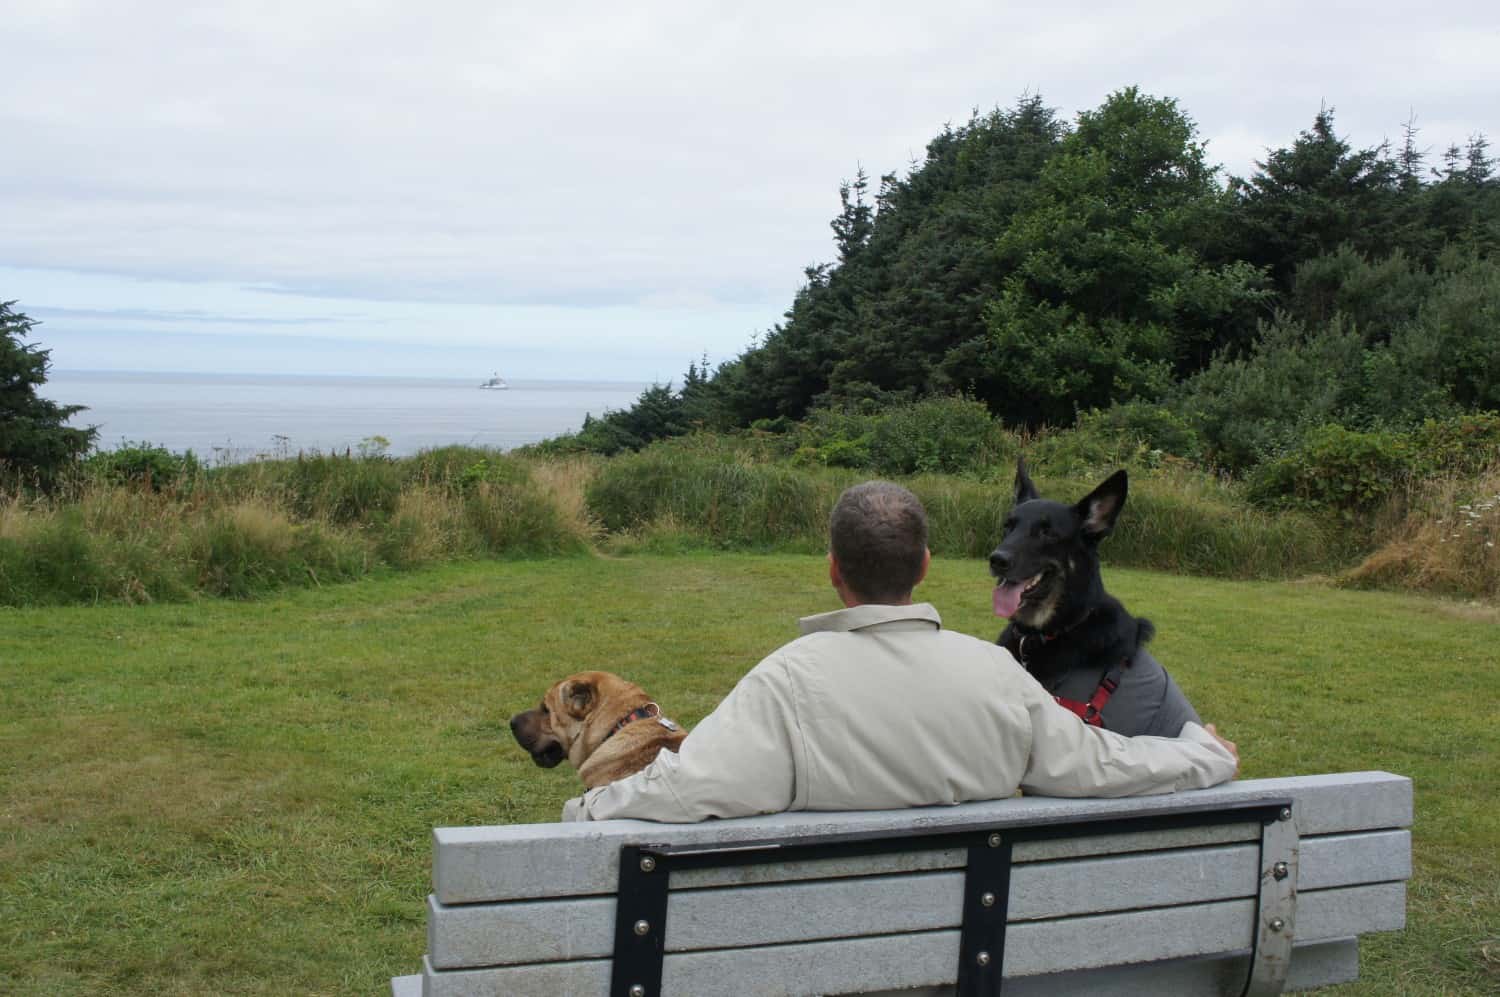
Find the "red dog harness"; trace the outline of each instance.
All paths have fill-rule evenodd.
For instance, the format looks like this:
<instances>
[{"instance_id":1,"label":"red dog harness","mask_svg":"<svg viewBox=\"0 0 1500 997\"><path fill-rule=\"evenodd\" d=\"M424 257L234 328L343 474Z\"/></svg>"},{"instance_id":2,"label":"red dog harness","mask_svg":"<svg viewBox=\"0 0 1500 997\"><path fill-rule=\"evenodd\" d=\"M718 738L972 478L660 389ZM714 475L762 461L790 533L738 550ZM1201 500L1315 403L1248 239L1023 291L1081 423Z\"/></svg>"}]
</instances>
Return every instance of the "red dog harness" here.
<instances>
[{"instance_id":1,"label":"red dog harness","mask_svg":"<svg viewBox=\"0 0 1500 997\"><path fill-rule=\"evenodd\" d=\"M1053 696L1057 703L1079 716L1085 724L1103 728L1102 711L1105 705L1118 687L1124 670L1130 667L1132 659L1127 659L1114 666L1105 673L1094 693L1086 703L1057 696Z\"/></svg>"}]
</instances>

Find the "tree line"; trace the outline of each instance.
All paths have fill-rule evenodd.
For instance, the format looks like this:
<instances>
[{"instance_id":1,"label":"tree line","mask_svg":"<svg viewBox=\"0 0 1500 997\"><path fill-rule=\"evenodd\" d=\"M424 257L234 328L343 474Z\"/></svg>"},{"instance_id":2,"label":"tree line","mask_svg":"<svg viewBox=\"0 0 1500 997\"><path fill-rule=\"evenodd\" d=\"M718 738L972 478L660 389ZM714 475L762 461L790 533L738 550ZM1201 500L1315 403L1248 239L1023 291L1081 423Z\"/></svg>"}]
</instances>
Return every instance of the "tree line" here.
<instances>
[{"instance_id":1,"label":"tree line","mask_svg":"<svg viewBox=\"0 0 1500 997\"><path fill-rule=\"evenodd\" d=\"M1356 149L1336 133L1334 109L1324 106L1288 146L1268 151L1249 177L1219 176L1190 117L1174 101L1127 87L1068 124L1036 94L938 133L906 176L857 174L839 187L840 211L831 223L835 260L811 266L782 320L742 354L711 369L706 358L691 363L680 387L654 385L630 408L593 418L551 447L610 453L696 430L784 429L820 410L871 411L938 396L973 398L1010 428L1068 427L1088 412L1110 411L1115 422L1190 429L1213 465L1239 471L1284 452L1316 428L1333 423L1357 430L1404 430L1432 418L1500 407L1500 183L1483 134L1433 156L1410 120L1399 143Z\"/></svg>"}]
</instances>

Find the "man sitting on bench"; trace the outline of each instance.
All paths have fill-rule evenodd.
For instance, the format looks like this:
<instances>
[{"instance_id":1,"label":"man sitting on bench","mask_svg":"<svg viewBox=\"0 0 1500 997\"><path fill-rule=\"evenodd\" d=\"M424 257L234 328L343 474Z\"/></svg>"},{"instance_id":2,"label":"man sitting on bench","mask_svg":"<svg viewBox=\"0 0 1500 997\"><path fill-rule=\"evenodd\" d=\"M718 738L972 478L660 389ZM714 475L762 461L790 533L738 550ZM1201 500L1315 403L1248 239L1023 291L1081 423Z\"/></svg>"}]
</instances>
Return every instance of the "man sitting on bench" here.
<instances>
[{"instance_id":1,"label":"man sitting on bench","mask_svg":"<svg viewBox=\"0 0 1500 997\"><path fill-rule=\"evenodd\" d=\"M1207 728L1188 722L1178 738L1126 737L1084 723L1054 699L1000 646L944 629L934 607L910 599L929 564L926 513L913 493L889 482L867 482L844 491L830 518L829 578L847 608L801 619L802 636L772 653L751 670L683 742L678 753L663 751L642 771L567 802L564 820L631 818L678 822L798 810L842 811L900 808L1009 797L1017 790L1043 796L1108 797L1155 794L1212 786L1233 778L1239 766L1235 746Z\"/></svg>"}]
</instances>

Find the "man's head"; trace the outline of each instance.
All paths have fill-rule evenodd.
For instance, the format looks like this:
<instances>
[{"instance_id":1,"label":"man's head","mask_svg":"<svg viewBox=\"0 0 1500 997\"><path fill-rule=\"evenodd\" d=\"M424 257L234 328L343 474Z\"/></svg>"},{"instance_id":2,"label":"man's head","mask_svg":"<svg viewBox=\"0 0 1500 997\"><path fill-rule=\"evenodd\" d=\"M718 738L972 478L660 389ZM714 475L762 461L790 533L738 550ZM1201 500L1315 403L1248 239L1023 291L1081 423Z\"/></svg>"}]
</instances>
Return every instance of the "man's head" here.
<instances>
[{"instance_id":1,"label":"man's head","mask_svg":"<svg viewBox=\"0 0 1500 997\"><path fill-rule=\"evenodd\" d=\"M861 603L902 604L910 602L912 591L925 575L928 562L926 514L918 498L908 490L891 482L871 481L846 489L833 509L830 522L830 578L849 606Z\"/></svg>"}]
</instances>

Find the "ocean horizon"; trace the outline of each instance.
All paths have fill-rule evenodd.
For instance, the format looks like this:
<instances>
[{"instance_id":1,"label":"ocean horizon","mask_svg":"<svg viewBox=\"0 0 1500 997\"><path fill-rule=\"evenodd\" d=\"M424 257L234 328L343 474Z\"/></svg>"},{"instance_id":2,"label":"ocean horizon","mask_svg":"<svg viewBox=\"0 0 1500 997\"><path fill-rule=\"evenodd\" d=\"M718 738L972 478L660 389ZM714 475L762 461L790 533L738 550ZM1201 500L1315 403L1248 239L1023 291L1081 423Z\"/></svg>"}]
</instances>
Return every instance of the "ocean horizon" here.
<instances>
[{"instance_id":1,"label":"ocean horizon","mask_svg":"<svg viewBox=\"0 0 1500 997\"><path fill-rule=\"evenodd\" d=\"M61 404L87 406L68 424L98 427L97 447L108 450L126 443L157 445L215 463L318 452L358 451L363 443L378 435L388 441L387 454L406 457L426 449L455 444L507 450L579 429L585 417L630 407L649 384L629 381L510 380L508 390L480 389L483 378L64 370L53 369L38 394Z\"/></svg>"}]
</instances>

